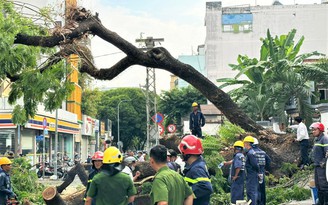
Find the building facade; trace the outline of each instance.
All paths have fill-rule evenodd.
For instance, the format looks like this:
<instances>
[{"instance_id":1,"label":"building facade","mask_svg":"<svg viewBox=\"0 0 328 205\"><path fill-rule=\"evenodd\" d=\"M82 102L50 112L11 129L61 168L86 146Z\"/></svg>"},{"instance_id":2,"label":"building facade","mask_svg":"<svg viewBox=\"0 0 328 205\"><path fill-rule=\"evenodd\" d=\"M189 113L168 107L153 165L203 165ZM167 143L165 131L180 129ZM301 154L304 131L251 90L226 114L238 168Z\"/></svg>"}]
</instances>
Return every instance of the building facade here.
<instances>
[{"instance_id":1,"label":"building facade","mask_svg":"<svg viewBox=\"0 0 328 205\"><path fill-rule=\"evenodd\" d=\"M233 78L237 73L228 64L237 64L237 59L238 55L246 55L252 58L259 58L262 43L259 38L265 38L267 34L267 29L269 29L272 36L286 34L293 29L298 30L294 39L300 39L301 35L305 37L300 53L307 53L317 51L324 54L328 54L328 4L298 5L283 5L276 2L271 6L252 6L246 5L231 7L222 7L221 2L206 2L206 8L205 23L206 29L205 52L205 67L208 78L214 83L219 84L215 81L220 78ZM232 90L228 86L225 91Z\"/></svg>"}]
</instances>

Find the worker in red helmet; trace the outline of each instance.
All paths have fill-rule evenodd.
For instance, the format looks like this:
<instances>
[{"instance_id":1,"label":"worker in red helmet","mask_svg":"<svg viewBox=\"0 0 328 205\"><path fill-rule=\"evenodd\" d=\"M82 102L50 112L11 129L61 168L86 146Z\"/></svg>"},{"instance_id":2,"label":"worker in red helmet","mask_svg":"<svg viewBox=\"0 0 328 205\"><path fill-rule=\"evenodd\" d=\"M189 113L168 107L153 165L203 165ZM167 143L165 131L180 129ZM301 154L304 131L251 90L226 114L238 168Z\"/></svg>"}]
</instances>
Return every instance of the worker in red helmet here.
<instances>
[{"instance_id":1,"label":"worker in red helmet","mask_svg":"<svg viewBox=\"0 0 328 205\"><path fill-rule=\"evenodd\" d=\"M315 185L318 190L318 197L319 201L318 205L327 205L328 203L328 183L326 175L328 152L328 138L324 133L324 126L321 122L316 122L311 125L310 128L312 131L313 137L315 137L313 149L313 160L315 168Z\"/></svg>"},{"instance_id":2,"label":"worker in red helmet","mask_svg":"<svg viewBox=\"0 0 328 205\"><path fill-rule=\"evenodd\" d=\"M88 182L85 194L84 200L86 200L86 195L88 191L93 178L93 177L101 171L101 168L103 164L102 162L104 153L100 151L96 151L92 157L92 168L89 174L88 178ZM91 205L96 205L96 201L93 197Z\"/></svg>"},{"instance_id":3,"label":"worker in red helmet","mask_svg":"<svg viewBox=\"0 0 328 205\"><path fill-rule=\"evenodd\" d=\"M195 196L193 203L193 205L208 205L210 201L210 196L213 192L213 190L210 179L210 176L206 166L206 164L202 156L203 150L202 144L200 139L193 135L188 135L183 138L178 147L183 157L183 161L187 162L183 172L185 177L184 178L186 182L190 185Z\"/></svg>"}]
</instances>

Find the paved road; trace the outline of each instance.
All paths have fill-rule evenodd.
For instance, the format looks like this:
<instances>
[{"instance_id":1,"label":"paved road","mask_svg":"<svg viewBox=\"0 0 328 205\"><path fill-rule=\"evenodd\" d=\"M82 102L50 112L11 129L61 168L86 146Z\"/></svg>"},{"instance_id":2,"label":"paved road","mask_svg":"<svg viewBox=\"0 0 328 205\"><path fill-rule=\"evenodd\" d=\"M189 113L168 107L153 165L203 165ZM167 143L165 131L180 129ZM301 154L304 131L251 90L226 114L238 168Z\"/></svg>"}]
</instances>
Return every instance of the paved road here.
<instances>
[{"instance_id":1,"label":"paved road","mask_svg":"<svg viewBox=\"0 0 328 205\"><path fill-rule=\"evenodd\" d=\"M313 203L312 204L312 199L308 199L310 200L300 201L293 201L288 203L284 203L280 205L312 205Z\"/></svg>"},{"instance_id":2,"label":"paved road","mask_svg":"<svg viewBox=\"0 0 328 205\"><path fill-rule=\"evenodd\" d=\"M75 176L74 180L62 193L62 195L66 195L74 193L84 188L84 186L80 180L78 176ZM63 183L63 181L61 180L51 180L48 178L44 178L46 179L39 179L39 181L40 183L45 185L46 186L57 186Z\"/></svg>"}]
</instances>

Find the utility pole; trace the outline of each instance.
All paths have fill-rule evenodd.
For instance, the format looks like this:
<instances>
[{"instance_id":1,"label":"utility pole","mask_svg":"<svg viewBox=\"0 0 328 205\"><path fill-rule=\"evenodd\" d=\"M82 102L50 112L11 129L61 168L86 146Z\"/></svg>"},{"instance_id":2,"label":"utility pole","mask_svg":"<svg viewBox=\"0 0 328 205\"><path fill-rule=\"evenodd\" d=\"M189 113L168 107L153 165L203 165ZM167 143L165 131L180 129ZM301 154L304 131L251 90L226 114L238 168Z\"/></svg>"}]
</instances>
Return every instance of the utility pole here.
<instances>
[{"instance_id":1,"label":"utility pole","mask_svg":"<svg viewBox=\"0 0 328 205\"><path fill-rule=\"evenodd\" d=\"M146 91L145 96L146 94L146 101L147 123L147 135L146 150L149 151L150 149L150 141L155 141L156 146L157 145L159 144L159 137L157 121L157 112L156 91L156 81L155 70L156 69L147 67L146 70L146 86L145 84ZM141 48L141 49L145 51L148 51L154 48L156 42L163 42L165 38L158 38L148 37L144 39L141 34L140 39L136 39L136 42L141 44L139 45L146 45ZM152 123L152 117L155 116L155 123Z\"/></svg>"}]
</instances>

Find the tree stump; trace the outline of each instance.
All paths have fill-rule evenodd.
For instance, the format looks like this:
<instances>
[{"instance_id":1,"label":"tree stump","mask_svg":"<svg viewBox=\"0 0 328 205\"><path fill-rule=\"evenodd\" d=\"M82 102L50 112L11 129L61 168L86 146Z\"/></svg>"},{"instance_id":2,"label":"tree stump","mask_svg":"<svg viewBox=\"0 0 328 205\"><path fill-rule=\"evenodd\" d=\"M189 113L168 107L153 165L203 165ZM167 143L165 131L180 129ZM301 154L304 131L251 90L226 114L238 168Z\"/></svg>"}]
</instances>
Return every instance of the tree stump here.
<instances>
[{"instance_id":1,"label":"tree stump","mask_svg":"<svg viewBox=\"0 0 328 205\"><path fill-rule=\"evenodd\" d=\"M44 200L46 204L47 205L66 205L66 204L63 200L60 195L57 191L56 187L49 187L45 189L42 194Z\"/></svg>"},{"instance_id":2,"label":"tree stump","mask_svg":"<svg viewBox=\"0 0 328 205\"><path fill-rule=\"evenodd\" d=\"M156 172L150 165L149 162L137 162L135 170L136 173L136 171L140 171L140 173L141 173L138 179L141 180L144 178L151 176L153 176L157 173Z\"/></svg>"}]
</instances>

